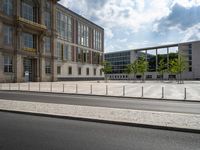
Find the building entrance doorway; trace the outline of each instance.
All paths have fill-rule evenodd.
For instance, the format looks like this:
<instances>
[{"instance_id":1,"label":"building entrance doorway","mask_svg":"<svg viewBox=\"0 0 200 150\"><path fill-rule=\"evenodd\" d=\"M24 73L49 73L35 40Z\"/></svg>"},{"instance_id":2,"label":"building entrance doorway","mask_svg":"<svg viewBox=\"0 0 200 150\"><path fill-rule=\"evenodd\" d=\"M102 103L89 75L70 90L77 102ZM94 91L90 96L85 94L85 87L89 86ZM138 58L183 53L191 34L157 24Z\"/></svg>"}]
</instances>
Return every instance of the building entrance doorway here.
<instances>
[{"instance_id":1,"label":"building entrance doorway","mask_svg":"<svg viewBox=\"0 0 200 150\"><path fill-rule=\"evenodd\" d=\"M25 82L29 82L33 81L33 59L28 58L24 58L23 64L24 66L24 76Z\"/></svg>"}]
</instances>

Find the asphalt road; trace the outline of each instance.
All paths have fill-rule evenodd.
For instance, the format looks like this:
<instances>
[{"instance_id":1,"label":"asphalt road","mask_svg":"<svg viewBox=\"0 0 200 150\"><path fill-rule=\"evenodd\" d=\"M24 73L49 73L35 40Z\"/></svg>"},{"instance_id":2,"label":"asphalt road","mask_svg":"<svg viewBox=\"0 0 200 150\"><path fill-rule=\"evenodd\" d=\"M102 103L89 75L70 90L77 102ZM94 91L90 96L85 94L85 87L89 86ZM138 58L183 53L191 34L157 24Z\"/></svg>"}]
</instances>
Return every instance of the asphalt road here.
<instances>
[{"instance_id":1,"label":"asphalt road","mask_svg":"<svg viewBox=\"0 0 200 150\"><path fill-rule=\"evenodd\" d=\"M155 100L136 99L130 98L122 98L108 97L94 96L72 95L63 94L41 93L24 92L4 91L0 91L0 99L14 100L27 101L41 102L48 103L52 103L69 104L73 105L94 106L105 107L116 108L133 109L140 110L161 111L169 112L186 113L200 114L200 102L187 102L177 101Z\"/></svg>"},{"instance_id":2,"label":"asphalt road","mask_svg":"<svg viewBox=\"0 0 200 150\"><path fill-rule=\"evenodd\" d=\"M116 125L100 123L72 120L57 118L53 118L38 116L27 115L4 112L0 112L0 149L3 150L200 150L200 134L179 132L175 131L162 130L146 128L135 127Z\"/></svg>"}]
</instances>

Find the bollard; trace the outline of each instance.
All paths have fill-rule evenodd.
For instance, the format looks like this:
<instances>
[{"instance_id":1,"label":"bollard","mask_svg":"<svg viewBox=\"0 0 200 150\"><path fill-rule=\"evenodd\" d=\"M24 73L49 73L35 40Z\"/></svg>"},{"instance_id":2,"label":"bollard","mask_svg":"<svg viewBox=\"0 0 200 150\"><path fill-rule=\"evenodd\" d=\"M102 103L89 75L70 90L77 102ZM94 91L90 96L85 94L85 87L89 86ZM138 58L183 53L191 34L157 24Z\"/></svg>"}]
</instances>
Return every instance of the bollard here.
<instances>
[{"instance_id":1,"label":"bollard","mask_svg":"<svg viewBox=\"0 0 200 150\"><path fill-rule=\"evenodd\" d=\"M106 95L108 95L108 85L106 85Z\"/></svg>"},{"instance_id":2,"label":"bollard","mask_svg":"<svg viewBox=\"0 0 200 150\"><path fill-rule=\"evenodd\" d=\"M63 94L65 91L65 84L63 84Z\"/></svg>"},{"instance_id":3,"label":"bollard","mask_svg":"<svg viewBox=\"0 0 200 150\"><path fill-rule=\"evenodd\" d=\"M141 97L144 97L144 87L142 85L142 90Z\"/></svg>"},{"instance_id":4,"label":"bollard","mask_svg":"<svg viewBox=\"0 0 200 150\"><path fill-rule=\"evenodd\" d=\"M187 98L187 92L185 87L184 89L184 100L188 99Z\"/></svg>"},{"instance_id":5,"label":"bollard","mask_svg":"<svg viewBox=\"0 0 200 150\"><path fill-rule=\"evenodd\" d=\"M164 99L164 87L162 87L162 97L160 98Z\"/></svg>"},{"instance_id":6,"label":"bollard","mask_svg":"<svg viewBox=\"0 0 200 150\"><path fill-rule=\"evenodd\" d=\"M76 84L76 94L78 94L78 84Z\"/></svg>"},{"instance_id":7,"label":"bollard","mask_svg":"<svg viewBox=\"0 0 200 150\"><path fill-rule=\"evenodd\" d=\"M123 96L125 96L125 86L123 86Z\"/></svg>"},{"instance_id":8,"label":"bollard","mask_svg":"<svg viewBox=\"0 0 200 150\"><path fill-rule=\"evenodd\" d=\"M9 90L11 90L11 83L9 83Z\"/></svg>"},{"instance_id":9,"label":"bollard","mask_svg":"<svg viewBox=\"0 0 200 150\"><path fill-rule=\"evenodd\" d=\"M28 84L28 91L30 91L30 81Z\"/></svg>"},{"instance_id":10,"label":"bollard","mask_svg":"<svg viewBox=\"0 0 200 150\"><path fill-rule=\"evenodd\" d=\"M91 88L93 88L91 83L90 88L90 92L92 96L93 92L93 89Z\"/></svg>"},{"instance_id":11,"label":"bollard","mask_svg":"<svg viewBox=\"0 0 200 150\"><path fill-rule=\"evenodd\" d=\"M40 83L39 81L39 91L39 93L41 89L40 88L41 88Z\"/></svg>"},{"instance_id":12,"label":"bollard","mask_svg":"<svg viewBox=\"0 0 200 150\"><path fill-rule=\"evenodd\" d=\"M51 81L50 89L51 93L53 90L53 85Z\"/></svg>"},{"instance_id":13,"label":"bollard","mask_svg":"<svg viewBox=\"0 0 200 150\"><path fill-rule=\"evenodd\" d=\"M18 83L18 91L20 91L20 83Z\"/></svg>"}]
</instances>

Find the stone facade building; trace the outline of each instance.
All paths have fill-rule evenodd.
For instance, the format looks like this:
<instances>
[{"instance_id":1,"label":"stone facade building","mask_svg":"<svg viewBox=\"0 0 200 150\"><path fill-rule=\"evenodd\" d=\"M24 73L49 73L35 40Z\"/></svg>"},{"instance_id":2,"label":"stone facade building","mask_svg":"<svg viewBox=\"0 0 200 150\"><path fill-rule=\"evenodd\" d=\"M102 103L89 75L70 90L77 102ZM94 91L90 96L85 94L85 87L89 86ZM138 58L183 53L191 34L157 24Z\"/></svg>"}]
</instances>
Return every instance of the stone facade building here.
<instances>
[{"instance_id":1,"label":"stone facade building","mask_svg":"<svg viewBox=\"0 0 200 150\"><path fill-rule=\"evenodd\" d=\"M103 59L104 46L104 29L75 13L59 4L57 0L0 0L0 68L0 82L13 82L36 81L46 81L69 80L84 80L99 79L103 78L103 73L100 71L102 66L100 65Z\"/></svg>"}]
</instances>

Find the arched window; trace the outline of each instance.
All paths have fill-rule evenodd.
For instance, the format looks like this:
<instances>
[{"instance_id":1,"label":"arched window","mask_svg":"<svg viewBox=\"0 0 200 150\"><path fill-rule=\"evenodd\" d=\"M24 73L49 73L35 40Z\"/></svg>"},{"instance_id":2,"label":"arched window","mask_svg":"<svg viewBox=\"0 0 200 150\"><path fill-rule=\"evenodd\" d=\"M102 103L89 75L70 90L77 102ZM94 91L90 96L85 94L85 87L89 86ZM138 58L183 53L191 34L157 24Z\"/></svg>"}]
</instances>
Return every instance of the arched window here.
<instances>
[{"instance_id":1,"label":"arched window","mask_svg":"<svg viewBox=\"0 0 200 150\"><path fill-rule=\"evenodd\" d=\"M3 8L2 9L5 14L11 16L13 15L13 0L3 0L3 6L2 4Z\"/></svg>"}]
</instances>

